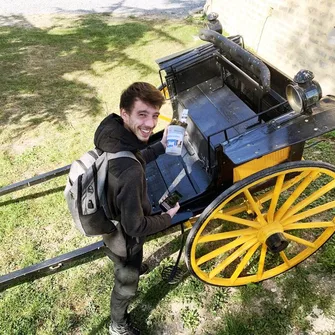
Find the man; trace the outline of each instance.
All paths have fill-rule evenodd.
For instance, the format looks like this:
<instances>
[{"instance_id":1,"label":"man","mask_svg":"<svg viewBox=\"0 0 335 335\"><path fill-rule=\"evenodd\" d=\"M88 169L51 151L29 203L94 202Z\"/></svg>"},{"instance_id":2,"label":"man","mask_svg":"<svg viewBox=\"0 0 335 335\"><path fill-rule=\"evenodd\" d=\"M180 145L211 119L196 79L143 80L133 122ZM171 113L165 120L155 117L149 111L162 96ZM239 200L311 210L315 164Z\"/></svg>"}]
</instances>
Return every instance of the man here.
<instances>
[{"instance_id":1,"label":"man","mask_svg":"<svg viewBox=\"0 0 335 335\"><path fill-rule=\"evenodd\" d=\"M96 131L94 141L97 148L103 151L115 153L121 151L130 151L134 153L139 162L127 157L117 158L109 162L107 198L111 199L110 208L113 217L120 222L125 241L124 255L115 247L114 234L103 235L103 240L110 251L108 255L114 262L115 283L111 296L111 324L108 331L112 335L128 335L139 334L138 330L130 325L128 318L127 309L131 299L135 294L137 290L143 255L143 245L146 236L161 231L171 225L171 219L179 209L179 204L161 215L151 215L152 207L147 195L147 188L145 172L145 165L156 158L165 151L166 143L166 129L161 141L147 147L147 143L151 134L157 123L160 109L164 102L161 92L152 85L144 82L136 82L123 91L120 100L120 116L112 114L104 119Z\"/></svg>"}]
</instances>

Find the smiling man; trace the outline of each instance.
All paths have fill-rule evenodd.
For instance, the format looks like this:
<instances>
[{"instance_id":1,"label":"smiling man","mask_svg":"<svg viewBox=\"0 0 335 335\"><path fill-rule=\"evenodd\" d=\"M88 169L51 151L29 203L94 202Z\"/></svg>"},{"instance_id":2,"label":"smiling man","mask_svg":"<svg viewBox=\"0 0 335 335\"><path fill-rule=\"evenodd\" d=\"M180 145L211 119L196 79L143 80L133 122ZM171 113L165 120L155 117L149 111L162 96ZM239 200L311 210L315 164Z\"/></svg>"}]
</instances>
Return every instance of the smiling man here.
<instances>
[{"instance_id":1,"label":"smiling man","mask_svg":"<svg viewBox=\"0 0 335 335\"><path fill-rule=\"evenodd\" d=\"M124 122L125 128L135 134L139 140L146 143L149 139L150 136L158 121L159 111L158 107L151 106L149 104L137 99L134 103L130 114L125 108L121 108L121 116Z\"/></svg>"},{"instance_id":2,"label":"smiling man","mask_svg":"<svg viewBox=\"0 0 335 335\"><path fill-rule=\"evenodd\" d=\"M122 151L131 151L139 161L126 157L114 159L109 162L108 179L106 191L110 209L114 219L120 222L122 242L115 240L115 233L104 235L103 239L107 247L108 255L114 263L114 286L111 296L111 323L109 329L110 335L127 335L140 334L139 330L130 325L127 310L130 302L136 293L140 274L144 269L142 265L143 251L143 246L146 236L156 233L171 225L171 219L179 209L179 204L161 215L151 215L152 207L147 195L147 188L145 172L146 163L156 159L160 154L165 153L166 141L166 129L161 141L151 146L146 145L158 121L159 111L164 102L164 98L159 90L149 83L141 82L136 82L123 91L120 100L120 116L113 113L103 120L96 131L94 140L96 147L102 151L115 153Z\"/></svg>"}]
</instances>

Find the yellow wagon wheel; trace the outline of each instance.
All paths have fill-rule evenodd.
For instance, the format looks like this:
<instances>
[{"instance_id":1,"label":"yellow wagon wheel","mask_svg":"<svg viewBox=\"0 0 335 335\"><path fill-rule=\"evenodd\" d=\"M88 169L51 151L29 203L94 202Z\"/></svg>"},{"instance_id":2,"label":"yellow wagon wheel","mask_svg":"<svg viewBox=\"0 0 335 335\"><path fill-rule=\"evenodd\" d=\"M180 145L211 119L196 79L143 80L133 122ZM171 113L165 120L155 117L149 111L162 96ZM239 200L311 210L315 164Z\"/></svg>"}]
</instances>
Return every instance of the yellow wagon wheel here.
<instances>
[{"instance_id":1,"label":"yellow wagon wheel","mask_svg":"<svg viewBox=\"0 0 335 335\"><path fill-rule=\"evenodd\" d=\"M201 280L209 284L219 286L237 286L260 281L276 276L292 268L306 259L322 246L332 235L335 230L335 167L326 163L307 161L286 163L263 170L235 184L226 190L207 207L190 231L186 243L186 261L189 271Z\"/></svg>"}]
</instances>

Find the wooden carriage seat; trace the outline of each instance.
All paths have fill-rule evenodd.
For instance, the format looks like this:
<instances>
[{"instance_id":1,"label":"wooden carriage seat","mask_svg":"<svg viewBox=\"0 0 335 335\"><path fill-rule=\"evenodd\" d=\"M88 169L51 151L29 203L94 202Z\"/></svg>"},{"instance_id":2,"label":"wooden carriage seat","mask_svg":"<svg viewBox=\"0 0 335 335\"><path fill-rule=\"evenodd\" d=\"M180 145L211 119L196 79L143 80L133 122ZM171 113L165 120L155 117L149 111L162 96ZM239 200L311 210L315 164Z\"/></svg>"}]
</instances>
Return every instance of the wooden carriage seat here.
<instances>
[{"instance_id":1,"label":"wooden carriage seat","mask_svg":"<svg viewBox=\"0 0 335 335\"><path fill-rule=\"evenodd\" d=\"M245 132L247 128L258 122L256 118L250 120L239 124L237 124L256 115L227 85L222 87L222 80L218 76L211 79L190 88L178 94L178 112L185 108L189 110L189 115L187 131L194 149L200 158L205 160L208 159L208 143L210 143L211 157L214 157L214 149L217 145L222 143ZM222 130L227 129L226 134Z\"/></svg>"},{"instance_id":2,"label":"wooden carriage seat","mask_svg":"<svg viewBox=\"0 0 335 335\"><path fill-rule=\"evenodd\" d=\"M216 77L199 84L179 93L177 97L179 113L185 108L189 109L189 114L187 131L189 136L187 141L184 142L183 150L181 156L176 156L162 155L154 162L148 164L147 168L148 194L153 206L154 211L159 209L158 205L159 201L167 191L177 190L184 195L182 202L186 201L205 191L211 181L211 177L206 171L208 156L208 149L211 149L211 159L214 159L214 150L216 146L226 141L225 134L221 131L231 126L227 131L228 140L244 133L247 127L255 124L256 118L235 126L234 125L255 115L256 114L231 90L226 86L221 87L222 82L221 79ZM210 138L210 146L208 146L208 137L216 132L221 132Z\"/></svg>"},{"instance_id":3,"label":"wooden carriage seat","mask_svg":"<svg viewBox=\"0 0 335 335\"><path fill-rule=\"evenodd\" d=\"M160 200L164 198L168 193L176 190L183 195L181 203L188 201L205 191L211 182L211 177L206 172L201 162L196 154L190 154L185 145L182 150L182 156L173 156L165 154L159 156L157 160L149 163L146 168L146 174L148 189L148 196L152 204L153 210L154 213L160 211L159 204Z\"/></svg>"}]
</instances>

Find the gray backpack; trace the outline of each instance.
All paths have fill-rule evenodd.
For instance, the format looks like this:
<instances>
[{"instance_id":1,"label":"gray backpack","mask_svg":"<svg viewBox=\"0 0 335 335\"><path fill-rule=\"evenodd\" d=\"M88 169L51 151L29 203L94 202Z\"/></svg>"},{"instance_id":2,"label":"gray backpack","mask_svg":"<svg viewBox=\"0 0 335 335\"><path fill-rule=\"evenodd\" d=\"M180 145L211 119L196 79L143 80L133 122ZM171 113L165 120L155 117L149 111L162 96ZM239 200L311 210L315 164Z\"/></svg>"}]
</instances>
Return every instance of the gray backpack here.
<instances>
[{"instance_id":1,"label":"gray backpack","mask_svg":"<svg viewBox=\"0 0 335 335\"><path fill-rule=\"evenodd\" d=\"M111 153L103 152L100 156L96 149L87 152L78 160L74 161L71 166L64 194L75 225L81 233L87 236L93 236L111 233L116 230L116 226L118 222L113 220L107 204L105 185L108 169L108 161L112 159L123 157L131 158L138 161L133 153L127 151L123 151L116 153Z\"/></svg>"}]
</instances>

